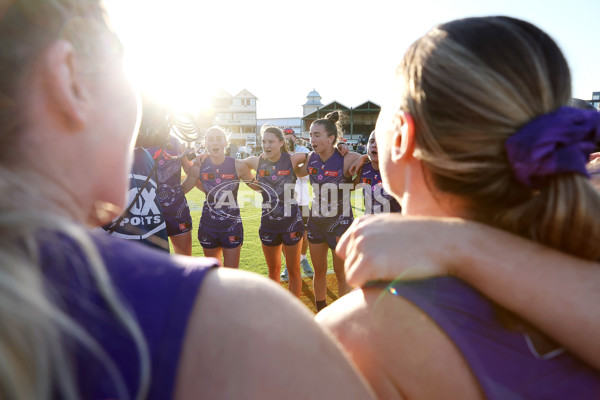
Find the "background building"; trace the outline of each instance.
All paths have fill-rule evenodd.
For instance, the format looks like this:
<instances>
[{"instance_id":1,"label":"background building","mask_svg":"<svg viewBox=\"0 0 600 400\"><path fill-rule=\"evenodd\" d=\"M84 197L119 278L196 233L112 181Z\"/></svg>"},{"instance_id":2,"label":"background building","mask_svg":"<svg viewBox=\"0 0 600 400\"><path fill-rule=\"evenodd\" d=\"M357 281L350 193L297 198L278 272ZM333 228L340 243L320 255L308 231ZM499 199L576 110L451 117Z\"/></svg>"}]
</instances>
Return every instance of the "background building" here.
<instances>
[{"instance_id":1,"label":"background building","mask_svg":"<svg viewBox=\"0 0 600 400\"><path fill-rule=\"evenodd\" d=\"M592 97L592 99L590 103L598 110L600 110L600 92L593 92Z\"/></svg>"},{"instance_id":2,"label":"background building","mask_svg":"<svg viewBox=\"0 0 600 400\"><path fill-rule=\"evenodd\" d=\"M344 132L344 138L351 142L366 142L370 134L375 128L376 122L382 107L371 101L367 101L353 108L336 101L330 103L307 115L302 118L302 126L303 136L308 136L311 124L317 119L323 118L330 112L337 110L342 111L343 115L342 121Z\"/></svg>"},{"instance_id":3,"label":"background building","mask_svg":"<svg viewBox=\"0 0 600 400\"><path fill-rule=\"evenodd\" d=\"M230 133L230 143L240 145L246 144L246 142L252 142L256 143L257 128L256 107L257 98L252 93L244 89L235 96L231 95L224 90L221 90L214 95L212 99L212 109L213 113L212 124L220 126Z\"/></svg>"},{"instance_id":4,"label":"background building","mask_svg":"<svg viewBox=\"0 0 600 400\"><path fill-rule=\"evenodd\" d=\"M283 129L287 128L292 129L302 138L309 140L310 125L317 119L324 118L326 114L335 110L343 111L342 125L343 123L344 138L351 144L366 143L369 135L374 129L381 107L372 101L367 101L355 107L349 107L337 101L322 105L321 96L315 89L308 93L306 102L302 106L302 117L269 118L256 119L257 97L244 88L238 95L233 96L224 90L219 91L212 97L212 109L203 111L196 116L201 131L205 131L209 126L218 125L225 129L230 135L229 141L232 149L236 150L241 146L250 147L252 151L260 147L259 129L264 125L273 125Z\"/></svg>"}]
</instances>

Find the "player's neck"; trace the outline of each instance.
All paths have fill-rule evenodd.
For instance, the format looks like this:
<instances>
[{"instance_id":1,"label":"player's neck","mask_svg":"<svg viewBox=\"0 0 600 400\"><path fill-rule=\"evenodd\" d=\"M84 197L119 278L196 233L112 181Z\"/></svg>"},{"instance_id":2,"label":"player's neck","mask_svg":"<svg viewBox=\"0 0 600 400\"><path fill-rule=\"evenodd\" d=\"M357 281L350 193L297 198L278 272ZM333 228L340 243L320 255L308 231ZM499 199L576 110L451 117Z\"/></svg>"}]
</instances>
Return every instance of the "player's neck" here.
<instances>
[{"instance_id":1,"label":"player's neck","mask_svg":"<svg viewBox=\"0 0 600 400\"><path fill-rule=\"evenodd\" d=\"M336 148L334 147L329 147L331 148L327 148L321 153L319 153L319 155L322 161L325 162L333 155L336 150Z\"/></svg>"},{"instance_id":2,"label":"player's neck","mask_svg":"<svg viewBox=\"0 0 600 400\"><path fill-rule=\"evenodd\" d=\"M275 155L267 156L267 160L273 163L275 163L279 161L281 157L282 153L281 152Z\"/></svg>"},{"instance_id":3,"label":"player's neck","mask_svg":"<svg viewBox=\"0 0 600 400\"><path fill-rule=\"evenodd\" d=\"M225 155L223 154L221 155L210 155L210 159L213 164L215 165L219 165L223 163L225 159Z\"/></svg>"}]
</instances>

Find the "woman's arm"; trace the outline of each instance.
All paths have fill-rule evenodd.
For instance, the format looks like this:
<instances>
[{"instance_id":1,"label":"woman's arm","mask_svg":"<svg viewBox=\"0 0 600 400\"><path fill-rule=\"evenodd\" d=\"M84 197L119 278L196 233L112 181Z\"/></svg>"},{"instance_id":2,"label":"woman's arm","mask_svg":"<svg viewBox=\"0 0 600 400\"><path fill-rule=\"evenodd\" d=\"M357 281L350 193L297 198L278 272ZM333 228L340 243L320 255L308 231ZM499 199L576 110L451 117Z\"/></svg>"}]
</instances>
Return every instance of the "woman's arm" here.
<instances>
[{"instance_id":1,"label":"woman's arm","mask_svg":"<svg viewBox=\"0 0 600 400\"><path fill-rule=\"evenodd\" d=\"M199 180L200 172L200 166L191 165L186 169L184 168L186 175L185 179L183 180L181 184L184 194L188 193L192 189L194 188Z\"/></svg>"},{"instance_id":2,"label":"woman's arm","mask_svg":"<svg viewBox=\"0 0 600 400\"><path fill-rule=\"evenodd\" d=\"M524 318L600 371L600 343L596 339L600 333L600 264L580 259L540 245L512 234L480 224L459 219L432 219L410 218L392 214L357 219L340 240L337 252L345 260L346 276L351 285L359 286L370 280L417 279L438 275L451 274L463 279L481 291L492 300Z\"/></svg>"},{"instance_id":3,"label":"woman's arm","mask_svg":"<svg viewBox=\"0 0 600 400\"><path fill-rule=\"evenodd\" d=\"M366 155L362 155L353 162L349 169L349 174L352 175L360 175L359 171L360 171L363 165L369 160L368 155L364 154Z\"/></svg>"},{"instance_id":4,"label":"woman's arm","mask_svg":"<svg viewBox=\"0 0 600 400\"><path fill-rule=\"evenodd\" d=\"M344 157L344 175L347 177L352 177L354 174L350 172L350 167L362 156L358 153L354 152L348 152Z\"/></svg>"},{"instance_id":5,"label":"woman's arm","mask_svg":"<svg viewBox=\"0 0 600 400\"><path fill-rule=\"evenodd\" d=\"M220 268L209 272L197 298L188 326L179 364L175 395L176 400L201 398L214 399L234 398L255 399L312 398L335 399L373 399L373 393L344 352L340 348L330 334L316 324L311 313L300 303L278 285L256 274Z\"/></svg>"},{"instance_id":6,"label":"woman's arm","mask_svg":"<svg viewBox=\"0 0 600 400\"><path fill-rule=\"evenodd\" d=\"M252 189L258 192L262 191L259 184L256 180L247 164L242 160L236 160L235 162L237 174L240 180L244 181L244 183Z\"/></svg>"},{"instance_id":7,"label":"woman's arm","mask_svg":"<svg viewBox=\"0 0 600 400\"><path fill-rule=\"evenodd\" d=\"M255 156L251 156L241 160L238 160L242 162L249 168L255 171L258 171L259 157Z\"/></svg>"},{"instance_id":8,"label":"woman's arm","mask_svg":"<svg viewBox=\"0 0 600 400\"><path fill-rule=\"evenodd\" d=\"M310 153L295 153L290 155L291 160L294 170L299 167L303 166L306 162L308 159L308 154Z\"/></svg>"},{"instance_id":9,"label":"woman's arm","mask_svg":"<svg viewBox=\"0 0 600 400\"><path fill-rule=\"evenodd\" d=\"M312 153L313 152L307 153L296 153L291 156L294 167L294 172L297 177L303 177L308 175L308 161ZM299 160L303 159L303 161L298 163L299 164L294 164L295 159Z\"/></svg>"}]
</instances>

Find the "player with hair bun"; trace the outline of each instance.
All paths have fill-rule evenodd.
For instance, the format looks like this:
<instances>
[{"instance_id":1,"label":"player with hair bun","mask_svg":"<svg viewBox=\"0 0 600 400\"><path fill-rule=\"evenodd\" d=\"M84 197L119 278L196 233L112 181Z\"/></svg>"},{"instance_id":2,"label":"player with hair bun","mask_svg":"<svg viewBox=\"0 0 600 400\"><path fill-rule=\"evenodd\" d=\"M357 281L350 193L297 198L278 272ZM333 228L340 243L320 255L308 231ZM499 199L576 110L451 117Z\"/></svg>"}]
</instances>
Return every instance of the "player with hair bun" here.
<instances>
[{"instance_id":1,"label":"player with hair bun","mask_svg":"<svg viewBox=\"0 0 600 400\"><path fill-rule=\"evenodd\" d=\"M339 239L353 221L353 216L350 200L350 194L352 177L349 171L352 164L360 155L351 151L343 156L336 147L337 142L343 131L340 121L341 112L335 111L327 114L325 118L315 120L311 125L310 132L310 139L313 150L309 155L306 164L298 174L299 177L308 175L313 188L314 197L312 203L311 213L307 224L309 247L315 273L313 283L317 310L323 309L326 305L326 276L328 267L327 259L328 251L332 250L333 266L336 276L339 296L343 296L349 289L345 279L342 260L335 254L334 250Z\"/></svg>"}]
</instances>

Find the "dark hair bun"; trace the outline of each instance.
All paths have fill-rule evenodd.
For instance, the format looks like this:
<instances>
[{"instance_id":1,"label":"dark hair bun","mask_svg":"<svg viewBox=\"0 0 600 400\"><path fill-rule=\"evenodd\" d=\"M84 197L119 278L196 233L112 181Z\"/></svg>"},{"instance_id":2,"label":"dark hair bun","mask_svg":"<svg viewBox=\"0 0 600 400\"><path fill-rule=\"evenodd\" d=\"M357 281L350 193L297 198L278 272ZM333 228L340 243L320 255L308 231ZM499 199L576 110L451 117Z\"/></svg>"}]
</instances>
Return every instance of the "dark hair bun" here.
<instances>
[{"instance_id":1,"label":"dark hair bun","mask_svg":"<svg viewBox=\"0 0 600 400\"><path fill-rule=\"evenodd\" d=\"M336 123L339 121L339 113L338 111L334 111L329 113L328 113L325 118L328 119L335 124Z\"/></svg>"}]
</instances>

